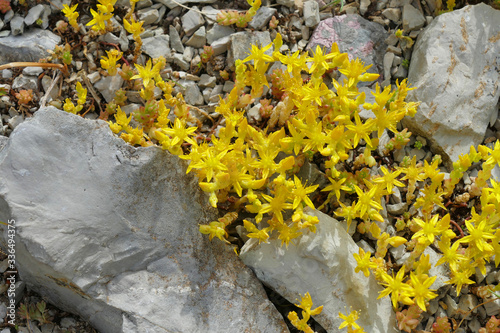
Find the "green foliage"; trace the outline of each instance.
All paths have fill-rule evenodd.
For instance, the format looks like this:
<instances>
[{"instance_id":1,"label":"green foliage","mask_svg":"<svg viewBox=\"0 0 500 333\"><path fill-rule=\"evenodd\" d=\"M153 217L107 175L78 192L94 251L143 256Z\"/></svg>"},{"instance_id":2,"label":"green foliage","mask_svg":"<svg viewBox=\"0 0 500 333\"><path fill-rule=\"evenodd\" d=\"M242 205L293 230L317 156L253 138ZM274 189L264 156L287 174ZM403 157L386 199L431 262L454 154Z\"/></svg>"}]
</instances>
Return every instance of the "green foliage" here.
<instances>
[{"instance_id":1,"label":"green foliage","mask_svg":"<svg viewBox=\"0 0 500 333\"><path fill-rule=\"evenodd\" d=\"M396 317L398 322L398 329L403 330L409 333L417 326L420 321L420 315L422 311L418 306L413 305L406 309L396 313Z\"/></svg>"},{"instance_id":2,"label":"green foliage","mask_svg":"<svg viewBox=\"0 0 500 333\"><path fill-rule=\"evenodd\" d=\"M0 0L0 12L3 14L7 13L10 9L11 11L10 0Z\"/></svg>"},{"instance_id":3,"label":"green foliage","mask_svg":"<svg viewBox=\"0 0 500 333\"><path fill-rule=\"evenodd\" d=\"M447 317L437 317L435 322L433 323L431 332L434 333L451 333L451 326Z\"/></svg>"},{"instance_id":4,"label":"green foliage","mask_svg":"<svg viewBox=\"0 0 500 333\"><path fill-rule=\"evenodd\" d=\"M41 325L48 323L50 323L52 319L48 316L48 312L46 308L46 302L42 301L35 304L28 304L30 305L21 304L19 308L18 313L21 319L25 319L26 321L34 320L38 321Z\"/></svg>"},{"instance_id":5,"label":"green foliage","mask_svg":"<svg viewBox=\"0 0 500 333\"><path fill-rule=\"evenodd\" d=\"M33 92L32 89L27 90L23 89L16 93L15 92L15 96L17 99L19 104L24 105L28 104L32 100L33 96Z\"/></svg>"},{"instance_id":6,"label":"green foliage","mask_svg":"<svg viewBox=\"0 0 500 333\"><path fill-rule=\"evenodd\" d=\"M214 53L214 51L212 47L210 46L205 46L203 47L203 51L204 52L200 53L201 62L205 64L209 62L212 57Z\"/></svg>"},{"instance_id":7,"label":"green foliage","mask_svg":"<svg viewBox=\"0 0 500 333\"><path fill-rule=\"evenodd\" d=\"M235 24L237 27L242 28L246 27L248 23L252 20L261 5L261 0L247 0L248 4L252 7L248 11L243 13L232 10L227 11L223 10L218 13L216 19L218 24L221 25L227 26Z\"/></svg>"}]
</instances>

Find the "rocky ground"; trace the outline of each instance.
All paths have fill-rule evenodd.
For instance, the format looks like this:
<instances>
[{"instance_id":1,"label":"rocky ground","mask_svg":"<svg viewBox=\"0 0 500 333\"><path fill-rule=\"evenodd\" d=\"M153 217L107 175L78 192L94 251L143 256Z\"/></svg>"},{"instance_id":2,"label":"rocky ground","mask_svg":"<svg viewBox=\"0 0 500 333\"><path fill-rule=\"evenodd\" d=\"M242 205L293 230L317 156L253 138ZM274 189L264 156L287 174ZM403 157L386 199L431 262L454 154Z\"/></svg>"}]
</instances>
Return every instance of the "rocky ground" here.
<instances>
[{"instance_id":1,"label":"rocky ground","mask_svg":"<svg viewBox=\"0 0 500 333\"><path fill-rule=\"evenodd\" d=\"M213 111L220 97L230 91L234 83L221 77L220 70L232 73L234 60L244 58L250 43L269 44L278 32L283 36L284 44L281 51L303 51L335 41L335 36L347 43L340 50L362 58L367 64L373 64L371 71L381 74L380 85L385 86L408 77L414 47L407 41L397 38L393 32L403 28L408 37L415 41L425 28L437 17L440 0L422 0L348 1L341 7L339 2L290 0L262 1L262 8L246 29L219 26L213 23L218 10L227 9L247 10L248 6L245 1L205 1L142 0L136 5L138 18L144 21L143 46L144 54L151 57L165 56L167 60L167 71L177 82L187 102L202 111L194 113L203 124L204 132L209 132L213 125L204 114L216 117ZM6 94L0 98L0 135L8 137L13 130L45 104L61 108L65 99L73 96L76 79L83 76L89 90L89 100L85 106L85 118L92 119L102 118L104 106L113 99L114 93L123 83L119 76L106 77L99 70L99 59L106 49L132 50L133 42L122 29L99 38L97 42L70 32L63 33L55 30L58 21L64 19L60 11L64 0L32 2L26 0L26 7L13 0L11 10L0 16L0 64L17 61L36 61L50 56L45 49L53 50L56 45L70 44L74 54L69 77L64 77L57 72L34 67L4 69L1 73L0 87ZM19 320L18 332L96 332L92 327L77 317L49 304L44 317L35 311L31 313L31 321ZM428 313L424 315L420 329L428 331L435 317L446 315L453 317L458 313L471 309L480 302L475 295L466 293L457 298L453 288L443 288L439 298L432 302ZM464 332L477 332L490 316L500 312L500 302L493 302L477 308L461 327L469 327ZM398 163L404 154L416 155L419 161L432 155L424 137L412 138L408 149L393 157ZM41 298L23 287L24 282L18 281L16 297L18 312L22 312L20 305L34 306L41 303ZM278 294L268 290L270 298L284 315L294 307ZM487 144L499 137L500 121L491 121L484 137ZM89 12L95 2L79 4L80 23L90 22ZM499 280L498 272L492 269L487 276L477 276L477 283L491 283ZM121 26L121 18L126 12L126 1L118 0L115 19L117 26ZM201 56L204 45L212 45L214 54L208 63L202 63ZM0 289L4 293L0 309L0 317L5 320L7 312L6 283ZM138 106L139 98L129 93L128 98L131 103L123 110L128 113ZM248 110L248 117L255 125L262 121L258 109ZM496 6L495 1L457 1L456 9L481 2ZM33 90L32 99L23 104L18 93L22 90ZM344 14L360 14L344 21L336 19ZM14 328L5 324L0 333L15 332ZM388 205L389 213L398 214L396 205ZM315 322L310 325L318 332L326 331ZM0 271L5 272L8 264L5 259L0 265ZM421 149L412 148L417 140L424 143ZM275 26L268 25L272 19L278 19ZM360 235L353 235L355 241L361 241ZM40 46L31 48L35 39ZM125 54L130 61L133 55L129 52ZM352 29L357 31L355 35L350 35Z\"/></svg>"}]
</instances>

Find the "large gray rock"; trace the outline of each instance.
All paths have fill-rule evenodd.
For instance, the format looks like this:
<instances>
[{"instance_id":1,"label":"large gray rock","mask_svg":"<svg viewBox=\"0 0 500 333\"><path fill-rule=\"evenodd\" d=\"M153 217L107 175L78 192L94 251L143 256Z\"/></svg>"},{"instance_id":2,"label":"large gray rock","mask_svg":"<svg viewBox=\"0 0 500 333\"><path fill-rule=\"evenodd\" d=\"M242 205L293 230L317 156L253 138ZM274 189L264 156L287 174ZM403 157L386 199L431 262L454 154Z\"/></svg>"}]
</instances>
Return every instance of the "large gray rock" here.
<instances>
[{"instance_id":1,"label":"large gray rock","mask_svg":"<svg viewBox=\"0 0 500 333\"><path fill-rule=\"evenodd\" d=\"M308 49L316 50L317 45L325 49L329 52L333 43L337 43L341 53L348 53L350 59L358 58L365 63L365 66L372 65L368 72L380 74L379 83L383 82L383 59L387 45L384 40L388 37L388 34L382 25L367 20L356 14L346 14L327 19L320 22L313 33L308 45ZM360 82L359 86L364 86L372 84L371 82L367 83Z\"/></svg>"},{"instance_id":2,"label":"large gray rock","mask_svg":"<svg viewBox=\"0 0 500 333\"><path fill-rule=\"evenodd\" d=\"M471 145L476 146L482 142L488 125L497 119L497 105L500 94L499 80L500 50L500 12L484 4L468 6L463 9L440 15L420 34L415 45L409 72L409 83L416 88L408 94L408 100L422 101L415 118L405 117L404 123L411 131L428 139L436 152L442 154L447 162L457 160L460 154L468 153Z\"/></svg>"},{"instance_id":3,"label":"large gray rock","mask_svg":"<svg viewBox=\"0 0 500 333\"><path fill-rule=\"evenodd\" d=\"M258 244L255 239L250 239L241 250L240 257L246 265L252 268L260 280L284 297L293 302L302 295L309 291L314 304L313 308L324 305L322 313L314 318L330 333L346 332L337 328L344 321L338 317L338 312L345 313L345 307L355 310L361 310L361 315L357 323L370 333L397 333L394 328L395 317L389 297L377 300L379 293L383 288L378 285L372 274L367 279L362 272L355 273L356 262L352 253L358 253L358 247L339 222L325 214L307 209L307 213L319 217L316 233L307 233L294 245L290 244L287 249L281 246L281 239L271 239L268 244L264 243Z\"/></svg>"},{"instance_id":4,"label":"large gray rock","mask_svg":"<svg viewBox=\"0 0 500 333\"><path fill-rule=\"evenodd\" d=\"M228 247L219 241L210 241L198 232L199 224L215 220L218 214L208 205L206 194L199 190L196 177L186 174L186 162L156 147L133 148L111 134L107 124L101 121L90 121L50 107L36 112L34 117L17 127L0 153L0 221L16 220L16 261L21 278L48 301L89 321L101 332L288 332L282 318L267 299L261 284ZM3 225L2 238L7 234Z\"/></svg>"},{"instance_id":5,"label":"large gray rock","mask_svg":"<svg viewBox=\"0 0 500 333\"><path fill-rule=\"evenodd\" d=\"M52 50L60 43L61 39L60 37L47 30L37 29L32 29L19 36L11 36L0 38L0 64L5 64L10 62L25 61L37 62L41 58L47 57L49 54L46 50Z\"/></svg>"}]
</instances>

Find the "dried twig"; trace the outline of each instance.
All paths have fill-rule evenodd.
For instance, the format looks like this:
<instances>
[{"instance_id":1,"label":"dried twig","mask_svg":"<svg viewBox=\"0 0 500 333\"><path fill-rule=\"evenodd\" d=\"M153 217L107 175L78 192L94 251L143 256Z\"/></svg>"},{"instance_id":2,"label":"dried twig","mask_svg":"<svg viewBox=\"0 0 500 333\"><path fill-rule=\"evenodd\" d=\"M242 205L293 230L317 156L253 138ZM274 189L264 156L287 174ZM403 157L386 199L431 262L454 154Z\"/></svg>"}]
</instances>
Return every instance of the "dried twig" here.
<instances>
[{"instance_id":1,"label":"dried twig","mask_svg":"<svg viewBox=\"0 0 500 333\"><path fill-rule=\"evenodd\" d=\"M61 76L61 75L60 71L55 78L54 77L51 83L44 96L41 98L40 103L40 108L46 107L45 106L45 104L48 97L54 87L57 83Z\"/></svg>"},{"instance_id":2,"label":"dried twig","mask_svg":"<svg viewBox=\"0 0 500 333\"><path fill-rule=\"evenodd\" d=\"M182 4L175 0L170 0L179 6L184 8L190 10L197 12L204 16L210 21L212 21L212 23L213 23L217 22L211 18L206 14L200 11L189 7Z\"/></svg>"},{"instance_id":3,"label":"dried twig","mask_svg":"<svg viewBox=\"0 0 500 333\"><path fill-rule=\"evenodd\" d=\"M82 72L83 79L86 86L90 92L94 99L96 101L102 115L103 111L101 105L101 100L99 96L97 94L86 74L85 72Z\"/></svg>"},{"instance_id":4,"label":"dried twig","mask_svg":"<svg viewBox=\"0 0 500 333\"><path fill-rule=\"evenodd\" d=\"M54 68L59 69L66 77L69 73L66 65L60 64L47 63L33 62L10 62L12 63L5 64L0 66L0 70L9 69L9 68L28 67L35 67L50 68Z\"/></svg>"}]
</instances>

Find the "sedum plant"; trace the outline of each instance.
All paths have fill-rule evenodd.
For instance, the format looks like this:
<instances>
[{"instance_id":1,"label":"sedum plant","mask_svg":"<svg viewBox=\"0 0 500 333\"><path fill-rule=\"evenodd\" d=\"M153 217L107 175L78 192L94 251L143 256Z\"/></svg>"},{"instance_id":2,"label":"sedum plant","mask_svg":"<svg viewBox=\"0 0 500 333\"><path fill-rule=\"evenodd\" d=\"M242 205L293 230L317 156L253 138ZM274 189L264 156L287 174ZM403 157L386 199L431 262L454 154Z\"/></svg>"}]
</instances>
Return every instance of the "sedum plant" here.
<instances>
[{"instance_id":1,"label":"sedum plant","mask_svg":"<svg viewBox=\"0 0 500 333\"><path fill-rule=\"evenodd\" d=\"M77 21L79 14L76 10L78 6L78 4L73 5L75 6L70 7L64 3L62 11L68 20L69 24L72 26L75 31L78 31L79 29Z\"/></svg>"},{"instance_id":2,"label":"sedum plant","mask_svg":"<svg viewBox=\"0 0 500 333\"><path fill-rule=\"evenodd\" d=\"M145 104L127 115L120 108L126 102L122 92L106 110L106 116L114 113L115 121L109 121L110 129L130 144L143 146L158 145L190 163L186 171L195 173L212 206L228 208L231 212L216 221L200 225L200 232L229 244L227 227L236 221L239 210L254 217L242 221L249 237L265 243L271 238L279 239L287 247L304 233L315 232L318 219L307 213L307 209L327 209L349 225L356 222L359 233L368 235L377 242L374 254L362 250L354 256L358 264L356 272L369 276L371 272L384 288L379 297L389 296L399 315L400 326L408 332L418 324L421 312L427 309L427 302L437 296L431 288L436 277L430 276L429 257L422 254L431 245L439 249L443 255L436 265L447 264L453 276L447 283L455 285L458 294L463 286L474 283L470 278L477 268L484 274L488 262L500 263L500 234L497 230L500 218L497 212L500 198L500 184L490 180L492 168L500 163L500 141L493 147L480 146L456 161L448 179L439 169L440 158L436 157L432 162L417 163L416 158L405 158L402 164L379 168L376 152L380 137L387 130L392 137L383 154L407 145L411 134L405 129L398 131L396 127L403 117L415 115L418 103L404 101L410 89L406 80L396 83L397 89L374 87L375 103L365 103L365 93L358 90L357 83L375 81L379 75L366 72L370 68L357 59L351 60L333 44L329 53L318 47L309 55L299 52L284 54L280 52L282 41L280 33L271 44L264 46L252 45L248 58L235 62L234 87L214 110L221 115L224 126L204 139L199 133L200 124L190 113L191 106L186 103L182 95L174 92L174 83L161 75L166 63L164 58L148 60L144 66L135 63L141 51L142 22L138 22L130 15L130 20L124 19L124 27L136 40L134 66L120 63L121 53L113 50L101 59L101 66L110 75L120 74L130 88L139 90ZM413 206L416 213L405 212L397 223L398 235L392 235L381 229L382 215L382 198L393 193L396 188L406 189L406 203ZM308 184L296 175L306 159L321 158L329 184L322 188L315 184ZM474 197L480 204L472 208L460 239L451 227L457 223L452 220L447 202L453 199L465 204ZM472 164L482 162L482 169L470 186L468 196L454 197L455 187ZM386 261L388 248L407 245L410 255L404 264L398 267ZM107 27L106 15L113 12L114 1L101 1L93 23L98 32ZM245 112L259 100L261 105L260 111L265 119L261 127L249 125ZM82 109L87 92L77 83L78 102L76 106L67 98L64 109L75 114ZM349 316L341 315L349 332L363 332L353 321L359 316L356 311ZM242 20L247 20L260 5L260 0L249 2L252 7ZM362 119L359 114L361 107L373 112L374 118ZM268 75L268 70L275 61L285 68ZM306 330L303 320L292 314L292 322ZM325 81L325 75L334 71L341 78ZM353 158L352 168L345 168L351 154ZM303 310L310 315L315 311L304 305ZM65 16L76 18L74 10ZM154 89L161 90L161 97L154 93Z\"/></svg>"},{"instance_id":3,"label":"sedum plant","mask_svg":"<svg viewBox=\"0 0 500 333\"><path fill-rule=\"evenodd\" d=\"M227 26L235 24L237 27L242 28L246 27L247 25L253 18L257 12L261 5L261 0L247 0L248 4L252 7L248 11L241 13L237 11L231 10L224 10L220 11L217 15L216 20L219 25L223 25Z\"/></svg>"},{"instance_id":4,"label":"sedum plant","mask_svg":"<svg viewBox=\"0 0 500 333\"><path fill-rule=\"evenodd\" d=\"M293 326L303 332L308 333L314 333L314 331L309 327L307 323L311 316L314 315L320 314L323 308L323 306L318 307L314 309L312 309L313 302L309 293L306 293L302 298L300 304L296 304L296 306L302 309L302 319L299 319L298 314L294 311L289 312L287 316Z\"/></svg>"}]
</instances>

